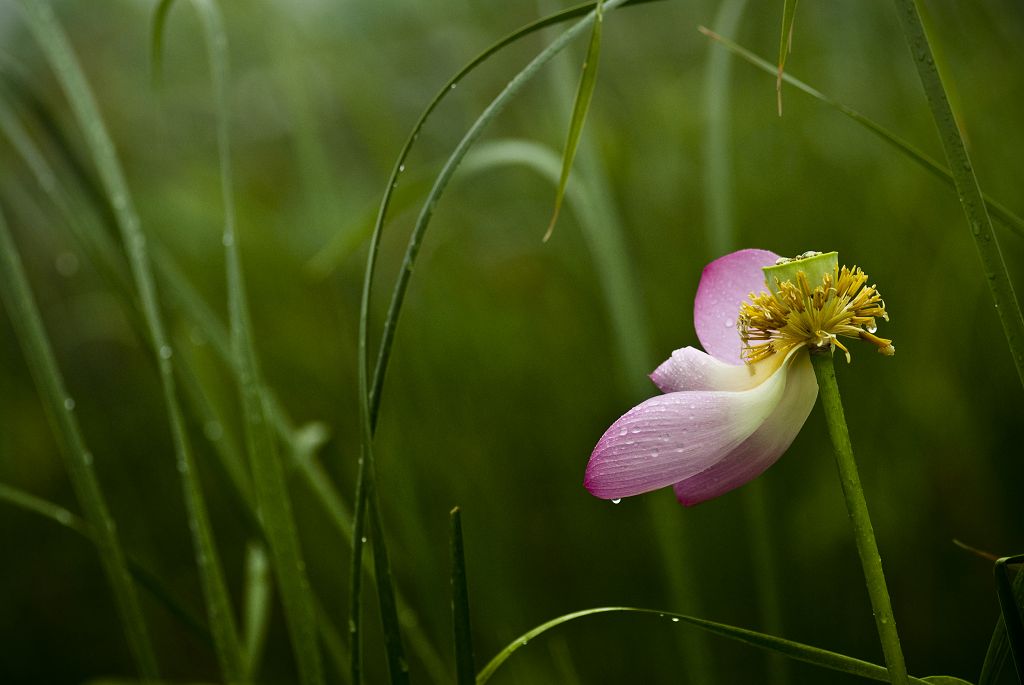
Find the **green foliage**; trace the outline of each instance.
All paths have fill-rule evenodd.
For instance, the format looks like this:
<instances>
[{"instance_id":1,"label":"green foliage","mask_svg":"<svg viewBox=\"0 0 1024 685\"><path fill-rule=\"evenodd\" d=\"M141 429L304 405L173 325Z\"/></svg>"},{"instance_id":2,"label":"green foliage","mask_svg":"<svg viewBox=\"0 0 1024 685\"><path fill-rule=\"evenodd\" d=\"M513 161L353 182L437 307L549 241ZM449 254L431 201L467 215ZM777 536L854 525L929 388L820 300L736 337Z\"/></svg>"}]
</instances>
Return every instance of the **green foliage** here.
<instances>
[{"instance_id":1,"label":"green foliage","mask_svg":"<svg viewBox=\"0 0 1024 685\"><path fill-rule=\"evenodd\" d=\"M192 8L59 4L61 39L44 4L23 2L30 24L8 26L12 56L0 58L0 193L54 361L92 454L97 501L81 497L81 479L54 459L68 435L42 423L56 405L34 386L28 359L45 345L0 333L0 496L4 586L5 682L129 682L157 649L168 682L236 680L241 682L352 681L434 682L473 679L468 653L517 657L480 672L496 682L677 682L690 663L677 639L710 631L731 638L700 650L722 682L767 681L749 646L793 658L791 683L831 680L886 679L878 654L820 422L812 420L765 480L774 504L761 529L750 527L740 492L694 509L678 508L668 492L614 506L590 499L579 485L587 455L604 426L652 389L644 376L673 349L696 344L689 321L693 290L708 256L747 245L788 253L835 248L869 271L887 297L899 356L883 367L863 354L841 369L851 430L866 456L860 463L912 672L953 672L912 682L953 683L976 673L997 611L991 577L946 543L955 534L990 548L1012 548L1021 535L1017 512L1019 385L1000 347L999 312L991 309L954 208L963 174L936 161L938 148L893 17L871 5L801 6L800 70L807 84L783 72L796 2L785 2L779 63L764 62L736 44L708 45L691 28L705 22L763 53L775 45L779 3L651 3L597 25L592 3L543 14L534 6L452 4L439 12L415 3L263 3L259 8L196 0ZM988 191L972 200L1005 227L1005 281L1017 286L1024 222L1015 203L1023 74L1006 68L1024 31L1003 3L989 0L967 9L934 8L928 38L943 45L943 78L957 80L960 137ZM513 640L512 627L607 601L674 609L660 619L556 620ZM528 85L548 59L574 38L589 57L575 94ZM762 624L755 587L764 572L758 530L770 531L784 631ZM758 72L727 67L735 53L815 99L792 97L780 121ZM1009 644L999 623L980 680L995 684ZM461 554L447 553L452 502L468 516ZM557 240L540 244L553 192L565 203ZM680 571L692 577L702 608L693 610L668 579ZM113 549L94 519L98 500L117 525ZM0 326L23 329L7 282ZM379 590L377 606L359 606L364 576ZM353 499L363 453L363 490Z\"/></svg>"}]
</instances>

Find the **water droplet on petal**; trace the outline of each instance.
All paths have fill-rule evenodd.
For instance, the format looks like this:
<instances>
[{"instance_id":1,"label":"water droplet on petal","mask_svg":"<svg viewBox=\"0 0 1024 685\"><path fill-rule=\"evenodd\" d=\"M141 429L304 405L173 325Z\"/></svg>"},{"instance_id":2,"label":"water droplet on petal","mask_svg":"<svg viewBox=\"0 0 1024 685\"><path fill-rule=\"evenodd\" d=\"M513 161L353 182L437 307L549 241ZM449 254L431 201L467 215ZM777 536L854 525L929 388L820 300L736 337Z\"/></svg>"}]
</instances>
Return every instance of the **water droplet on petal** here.
<instances>
[{"instance_id":1,"label":"water droplet on petal","mask_svg":"<svg viewBox=\"0 0 1024 685\"><path fill-rule=\"evenodd\" d=\"M620 436L624 436L627 435L628 431L628 429L624 428L620 430L619 434Z\"/></svg>"},{"instance_id":2,"label":"water droplet on petal","mask_svg":"<svg viewBox=\"0 0 1024 685\"><path fill-rule=\"evenodd\" d=\"M726 328L731 328L735 326L735 321L732 319L727 319L723 322Z\"/></svg>"},{"instance_id":3,"label":"water droplet on petal","mask_svg":"<svg viewBox=\"0 0 1024 685\"><path fill-rule=\"evenodd\" d=\"M610 501L614 504L618 504L621 503L621 498L615 498L617 499L613 499Z\"/></svg>"}]
</instances>

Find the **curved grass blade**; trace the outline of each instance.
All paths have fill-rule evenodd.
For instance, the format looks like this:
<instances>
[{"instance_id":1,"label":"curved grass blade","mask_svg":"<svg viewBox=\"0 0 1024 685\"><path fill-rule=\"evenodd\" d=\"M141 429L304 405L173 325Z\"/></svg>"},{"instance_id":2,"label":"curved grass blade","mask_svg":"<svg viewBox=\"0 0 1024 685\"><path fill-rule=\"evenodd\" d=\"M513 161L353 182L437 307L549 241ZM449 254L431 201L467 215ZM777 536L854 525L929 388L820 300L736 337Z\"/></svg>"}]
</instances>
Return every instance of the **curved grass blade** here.
<instances>
[{"instance_id":1,"label":"curved grass blade","mask_svg":"<svg viewBox=\"0 0 1024 685\"><path fill-rule=\"evenodd\" d=\"M226 679L233 682L241 678L241 651L230 601L208 517L176 391L172 359L173 352L164 330L144 235L118 160L95 99L73 51L48 2L29 0L20 0L20 5L29 25L58 79L84 135L89 149L113 208L123 243L128 253L133 279L141 304L151 343L155 352L185 500L193 536L194 549L219 663Z\"/></svg>"},{"instance_id":2,"label":"curved grass blade","mask_svg":"<svg viewBox=\"0 0 1024 685\"><path fill-rule=\"evenodd\" d=\"M998 243L974 169L951 108L914 0L895 0L896 8L905 37L925 92L956 187L990 292L1020 380L1024 384L1024 319Z\"/></svg>"},{"instance_id":3,"label":"curved grass blade","mask_svg":"<svg viewBox=\"0 0 1024 685\"><path fill-rule=\"evenodd\" d=\"M537 637L553 628L572 621L600 614L619 613L654 616L676 623L685 623L710 633L764 650L780 654L794 660L859 677L884 682L889 682L888 672L884 667L823 649L754 631L676 613L651 609L624 607L600 607L563 615L534 628L512 641L481 670L477 677L477 685L484 685L511 655ZM912 677L909 681L918 685L926 682Z\"/></svg>"},{"instance_id":4,"label":"curved grass blade","mask_svg":"<svg viewBox=\"0 0 1024 685\"><path fill-rule=\"evenodd\" d=\"M414 128L401 153L387 185L369 248L361 298L358 353L359 398L362 448L355 496L353 550L350 582L350 641L352 648L352 681L358 685L361 672L360 660L362 543L368 497L375 498L376 490L371 481L375 479L372 439L378 414L381 391L389 359L395 328L413 266L425 231L434 209L460 162L487 124L537 71L594 21L594 13L590 12L585 18L566 31L520 71L483 112L462 139L442 169L425 201L409 241L384 325L372 389L369 384L368 339L368 324L370 296L383 225L395 180L404 168L404 161L423 124L441 98L435 98ZM603 5L606 11L624 4L625 0L610 0ZM379 527L375 527L378 537L373 544L384 546ZM545 25L543 20L530 25L541 29ZM368 509L378 509L378 504L374 500ZM494 51L485 51L485 55L477 59L481 61ZM378 589L384 591L383 584L378 577ZM453 85L460 75L448 83Z\"/></svg>"},{"instance_id":5,"label":"curved grass blade","mask_svg":"<svg viewBox=\"0 0 1024 685\"><path fill-rule=\"evenodd\" d=\"M468 590L466 576L466 570L460 508L456 507L450 511L450 547L453 631L454 636L456 671L456 685L472 685L475 681L475 671Z\"/></svg>"},{"instance_id":6,"label":"curved grass blade","mask_svg":"<svg viewBox=\"0 0 1024 685\"><path fill-rule=\"evenodd\" d=\"M207 49L215 105L222 200L224 211L223 244L225 248L228 301L232 350L239 372L239 383L255 496L274 563L286 619L302 682L308 685L319 685L324 681L317 634L317 617L293 516L283 469L261 390L262 385L244 290L244 281L236 237L229 127L229 107L227 93L228 65L227 39L219 9L212 0L191 0L199 16ZM162 0L155 15L154 34L162 28L171 0Z\"/></svg>"},{"instance_id":7,"label":"curved grass blade","mask_svg":"<svg viewBox=\"0 0 1024 685\"><path fill-rule=\"evenodd\" d=\"M75 403L67 391L16 249L2 214L0 214L0 293L36 384L48 419L56 436L75 494L95 534L97 549L105 572L110 583L132 653L141 676L148 679L157 677L158 671L155 653L135 588L128 571L124 554L93 467L93 457L86 444L74 412Z\"/></svg>"},{"instance_id":8,"label":"curved grass blade","mask_svg":"<svg viewBox=\"0 0 1024 685\"><path fill-rule=\"evenodd\" d=\"M798 0L784 0L778 60L776 86L778 115L782 117L782 86L785 63L788 55L792 50L793 29L795 18L795 13Z\"/></svg>"},{"instance_id":9,"label":"curved grass blade","mask_svg":"<svg viewBox=\"0 0 1024 685\"><path fill-rule=\"evenodd\" d=\"M800 80L788 74L784 74L783 80L799 90L832 107L864 127L885 142L889 144L951 187L956 188L952 172L918 148L876 122L850 107L826 95ZM701 25L697 30L754 66L770 74L775 74L775 68L770 63L734 42ZM1024 219L1008 208L1002 203L984 193L984 200L989 212L1017 235L1024 236Z\"/></svg>"},{"instance_id":10,"label":"curved grass blade","mask_svg":"<svg viewBox=\"0 0 1024 685\"><path fill-rule=\"evenodd\" d=\"M590 40L574 102L567 139L563 155L561 172L557 185L553 214L543 240L545 242L550 239L557 221L587 114L589 110L596 83L601 45L603 22L603 8L604 0L598 0L594 10L595 15Z\"/></svg>"},{"instance_id":11,"label":"curved grass blade","mask_svg":"<svg viewBox=\"0 0 1024 685\"><path fill-rule=\"evenodd\" d=\"M1011 572L1007 566L1011 564L1020 564L1024 559L1024 555L1000 558L995 564L994 570L996 583L997 595L999 601L1006 642L1013 657L1019 681L1024 682L1024 623L1021 612L1022 606L1020 572L1013 573L1014 579L1010 578Z\"/></svg>"},{"instance_id":12,"label":"curved grass blade","mask_svg":"<svg viewBox=\"0 0 1024 685\"><path fill-rule=\"evenodd\" d=\"M135 581L155 599L187 629L202 642L212 648L213 644L212 638L206 626L186 608L184 604L176 599L173 594L154 573L150 571L129 552L125 552L126 567ZM98 537L93 526L83 519L65 508L41 498L13 487L0 483L0 500L24 510L38 514L64 527L77 533L94 544L99 545Z\"/></svg>"}]
</instances>

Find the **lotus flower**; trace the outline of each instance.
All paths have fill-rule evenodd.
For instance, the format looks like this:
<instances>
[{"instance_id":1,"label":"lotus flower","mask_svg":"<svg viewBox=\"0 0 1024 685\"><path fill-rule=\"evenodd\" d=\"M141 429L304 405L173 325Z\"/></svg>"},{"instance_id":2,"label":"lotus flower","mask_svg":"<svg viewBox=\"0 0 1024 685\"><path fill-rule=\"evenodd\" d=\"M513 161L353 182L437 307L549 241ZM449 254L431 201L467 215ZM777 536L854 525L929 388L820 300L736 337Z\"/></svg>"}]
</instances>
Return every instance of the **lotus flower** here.
<instances>
[{"instance_id":1,"label":"lotus flower","mask_svg":"<svg viewBox=\"0 0 1024 685\"><path fill-rule=\"evenodd\" d=\"M694 305L694 327L705 352L690 346L677 350L650 375L663 394L647 400L620 417L604 434L593 451L586 472L584 486L598 498L617 500L672 485L680 502L688 506L714 498L747 483L775 463L796 437L815 403L818 387L806 348L843 347L836 335L865 338L876 344L883 353L892 354L892 342L873 336L875 317L887 318L882 301L859 268L838 270L835 254L809 253L791 261L768 251L748 248L722 257L704 267ZM767 284L764 269L781 264L812 262L811 256L831 258L824 269L817 265L809 282L803 271L786 271L787 280Z\"/></svg>"}]
</instances>

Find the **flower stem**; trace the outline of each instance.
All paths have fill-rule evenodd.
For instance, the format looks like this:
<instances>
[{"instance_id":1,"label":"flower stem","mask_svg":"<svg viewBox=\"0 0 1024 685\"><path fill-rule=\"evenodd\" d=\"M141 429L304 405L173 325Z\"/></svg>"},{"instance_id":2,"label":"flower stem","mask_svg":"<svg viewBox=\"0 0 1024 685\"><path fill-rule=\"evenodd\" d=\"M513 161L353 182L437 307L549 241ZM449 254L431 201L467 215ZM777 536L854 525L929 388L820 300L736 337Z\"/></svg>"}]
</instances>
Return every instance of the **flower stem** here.
<instances>
[{"instance_id":1,"label":"flower stem","mask_svg":"<svg viewBox=\"0 0 1024 685\"><path fill-rule=\"evenodd\" d=\"M811 353L811 359L819 387L822 406L823 407L849 515L853 526L855 539L891 684L905 685L909 682L878 550L852 449L835 374L831 349L822 353Z\"/></svg>"}]
</instances>

